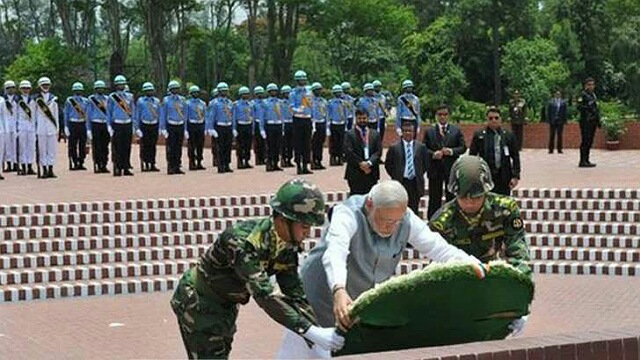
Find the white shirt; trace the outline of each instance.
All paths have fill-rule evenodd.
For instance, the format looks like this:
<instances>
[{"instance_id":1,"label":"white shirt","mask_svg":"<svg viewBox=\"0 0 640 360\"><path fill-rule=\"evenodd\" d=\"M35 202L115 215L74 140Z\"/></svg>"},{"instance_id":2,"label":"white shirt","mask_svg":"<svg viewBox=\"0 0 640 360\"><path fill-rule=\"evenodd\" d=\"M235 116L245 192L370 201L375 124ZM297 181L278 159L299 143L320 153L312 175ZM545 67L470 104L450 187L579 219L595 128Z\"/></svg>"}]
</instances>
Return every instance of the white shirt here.
<instances>
[{"instance_id":1,"label":"white shirt","mask_svg":"<svg viewBox=\"0 0 640 360\"><path fill-rule=\"evenodd\" d=\"M414 150L413 141L408 142L404 140L403 141L403 150L405 154L405 158L407 153L407 148L408 146L411 150L410 149L411 155L411 159L407 158L405 160L404 178L409 179L409 164L413 164L414 162L415 155ZM415 177L416 176L415 167L414 165L414 172L413 177Z\"/></svg>"}]
</instances>

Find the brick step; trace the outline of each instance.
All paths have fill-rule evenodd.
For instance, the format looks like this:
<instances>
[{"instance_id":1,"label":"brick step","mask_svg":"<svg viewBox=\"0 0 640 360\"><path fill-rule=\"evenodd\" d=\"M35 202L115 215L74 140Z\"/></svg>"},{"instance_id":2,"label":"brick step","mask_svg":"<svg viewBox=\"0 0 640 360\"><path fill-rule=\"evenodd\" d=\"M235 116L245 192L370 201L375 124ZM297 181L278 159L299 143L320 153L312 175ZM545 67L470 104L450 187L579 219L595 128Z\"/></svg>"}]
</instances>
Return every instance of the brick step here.
<instances>
[{"instance_id":1,"label":"brick step","mask_svg":"<svg viewBox=\"0 0 640 360\"><path fill-rule=\"evenodd\" d=\"M614 236L608 235L584 235L553 233L541 233L531 233L526 235L528 243L532 246L541 246L562 247L567 246L571 247L590 248L630 248L635 249L640 248L640 236L634 236L618 235Z\"/></svg>"},{"instance_id":2,"label":"brick step","mask_svg":"<svg viewBox=\"0 0 640 360\"><path fill-rule=\"evenodd\" d=\"M596 210L543 210L523 209L521 212L522 217L526 220L557 221L597 222L640 222L640 211L618 211Z\"/></svg>"},{"instance_id":3,"label":"brick step","mask_svg":"<svg viewBox=\"0 0 640 360\"><path fill-rule=\"evenodd\" d=\"M516 198L521 209L534 209L557 210L577 210L581 211L590 210L621 211L640 211L640 200L634 199L631 200L627 199L547 199L525 198Z\"/></svg>"},{"instance_id":4,"label":"brick step","mask_svg":"<svg viewBox=\"0 0 640 360\"><path fill-rule=\"evenodd\" d=\"M34 269L26 269L6 271L7 270L0 271L0 287L27 284L40 284L55 283L63 281L84 281L104 279L116 279L121 278L146 276L171 275L177 276L185 271L191 264L195 262L194 258L192 259L158 260L135 263L131 262L127 263L108 263L89 265L81 265L59 266Z\"/></svg>"},{"instance_id":5,"label":"brick step","mask_svg":"<svg viewBox=\"0 0 640 360\"><path fill-rule=\"evenodd\" d=\"M540 198L563 199L640 199L640 189L585 189L563 188L515 188L512 193L513 196L519 198Z\"/></svg>"},{"instance_id":6,"label":"brick step","mask_svg":"<svg viewBox=\"0 0 640 360\"><path fill-rule=\"evenodd\" d=\"M599 275L622 276L640 276L640 264L632 264L612 262L592 262L570 261L552 261L536 260L531 262L534 273L547 274L559 274L582 275Z\"/></svg>"},{"instance_id":7,"label":"brick step","mask_svg":"<svg viewBox=\"0 0 640 360\"><path fill-rule=\"evenodd\" d=\"M57 252L21 255L4 255L0 256L0 270L31 269L41 268L54 266L65 266L88 265L107 263L139 262L160 260L191 259L196 257L203 253L208 248L209 244L201 244L203 245L172 246L141 248L109 249Z\"/></svg>"},{"instance_id":8,"label":"brick step","mask_svg":"<svg viewBox=\"0 0 640 360\"><path fill-rule=\"evenodd\" d=\"M622 235L640 235L640 225L636 223L626 223L612 222L608 223L590 222L561 222L539 221L525 221L525 228L528 233L559 233L582 234L607 235L607 236Z\"/></svg>"}]
</instances>

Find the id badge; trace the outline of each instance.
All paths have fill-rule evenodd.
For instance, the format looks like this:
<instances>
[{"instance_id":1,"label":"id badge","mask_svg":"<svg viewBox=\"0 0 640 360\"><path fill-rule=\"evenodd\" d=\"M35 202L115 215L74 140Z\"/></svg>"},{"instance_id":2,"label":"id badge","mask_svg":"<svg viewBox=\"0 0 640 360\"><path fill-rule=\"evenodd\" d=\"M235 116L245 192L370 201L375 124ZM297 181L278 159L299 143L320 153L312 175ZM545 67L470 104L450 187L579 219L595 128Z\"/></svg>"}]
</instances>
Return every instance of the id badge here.
<instances>
[{"instance_id":1,"label":"id badge","mask_svg":"<svg viewBox=\"0 0 640 360\"><path fill-rule=\"evenodd\" d=\"M510 154L508 146L504 146L504 155L508 157L509 155L510 157Z\"/></svg>"},{"instance_id":2,"label":"id badge","mask_svg":"<svg viewBox=\"0 0 640 360\"><path fill-rule=\"evenodd\" d=\"M364 148L364 156L365 160L368 160L369 158L369 148L370 147L366 146Z\"/></svg>"}]
</instances>

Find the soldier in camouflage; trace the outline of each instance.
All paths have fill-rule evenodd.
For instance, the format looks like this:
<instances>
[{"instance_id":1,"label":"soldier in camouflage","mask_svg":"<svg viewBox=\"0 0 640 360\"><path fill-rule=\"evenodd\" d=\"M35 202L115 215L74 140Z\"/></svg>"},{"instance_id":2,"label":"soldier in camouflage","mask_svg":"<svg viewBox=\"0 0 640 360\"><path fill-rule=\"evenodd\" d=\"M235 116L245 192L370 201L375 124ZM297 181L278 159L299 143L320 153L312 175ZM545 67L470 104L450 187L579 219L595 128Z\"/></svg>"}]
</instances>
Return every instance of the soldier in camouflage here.
<instances>
[{"instance_id":1,"label":"soldier in camouflage","mask_svg":"<svg viewBox=\"0 0 640 360\"><path fill-rule=\"evenodd\" d=\"M494 185L491 176L491 172L486 162L481 157L468 155L459 158L452 166L448 189L452 193L456 195L455 199L447 203L434 214L429 223L431 229L438 232L449 242L486 263L492 260L503 259L520 271L531 276L532 271L528 263L530 259L528 246L525 240L524 223L515 199L490 192ZM526 321L526 317L514 320L511 325L512 335L516 336L522 332Z\"/></svg>"},{"instance_id":2,"label":"soldier in camouflage","mask_svg":"<svg viewBox=\"0 0 640 360\"><path fill-rule=\"evenodd\" d=\"M311 226L323 225L325 205L322 193L315 185L300 179L293 179L281 186L270 204L274 213L271 217L240 222L223 232L192 268L183 275L171 301L171 305L177 317L184 344L190 359L211 358L228 358L236 328L235 324L239 306L247 303L251 296L274 320L305 338L308 342L328 351L334 351L342 347L345 339L335 333L335 328L319 328L314 314L307 300L298 273L298 257L302 242L310 233ZM274 274L279 287L279 292L268 279Z\"/></svg>"}]
</instances>

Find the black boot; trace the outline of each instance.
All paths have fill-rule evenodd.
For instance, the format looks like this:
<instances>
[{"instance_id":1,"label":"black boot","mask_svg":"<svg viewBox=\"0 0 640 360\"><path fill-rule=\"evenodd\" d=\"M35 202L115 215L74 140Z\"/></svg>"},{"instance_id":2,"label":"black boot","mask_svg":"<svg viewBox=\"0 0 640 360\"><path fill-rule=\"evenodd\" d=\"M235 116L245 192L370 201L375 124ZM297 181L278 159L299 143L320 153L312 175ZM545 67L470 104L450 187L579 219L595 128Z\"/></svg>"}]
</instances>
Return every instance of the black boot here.
<instances>
[{"instance_id":1,"label":"black boot","mask_svg":"<svg viewBox=\"0 0 640 360\"><path fill-rule=\"evenodd\" d=\"M248 169L252 169L253 167L254 166L250 165L249 160L245 160L245 168Z\"/></svg>"},{"instance_id":2,"label":"black boot","mask_svg":"<svg viewBox=\"0 0 640 360\"><path fill-rule=\"evenodd\" d=\"M194 161L190 160L189 163L189 169L190 171L194 171L198 169L197 168Z\"/></svg>"},{"instance_id":3,"label":"black boot","mask_svg":"<svg viewBox=\"0 0 640 360\"><path fill-rule=\"evenodd\" d=\"M150 166L149 171L152 172L160 172L160 169L157 168L155 164L156 163L150 163L149 166Z\"/></svg>"},{"instance_id":4,"label":"black boot","mask_svg":"<svg viewBox=\"0 0 640 360\"><path fill-rule=\"evenodd\" d=\"M27 169L27 175L36 175L36 173L33 169L33 168L32 164L28 164Z\"/></svg>"},{"instance_id":5,"label":"black boot","mask_svg":"<svg viewBox=\"0 0 640 360\"><path fill-rule=\"evenodd\" d=\"M20 168L19 164L17 163L13 163L13 171L15 172L19 172Z\"/></svg>"},{"instance_id":6,"label":"black boot","mask_svg":"<svg viewBox=\"0 0 640 360\"><path fill-rule=\"evenodd\" d=\"M27 168L25 164L23 164L17 171L17 175L22 176L28 175L27 174Z\"/></svg>"},{"instance_id":7,"label":"black boot","mask_svg":"<svg viewBox=\"0 0 640 360\"><path fill-rule=\"evenodd\" d=\"M199 160L197 161L196 170L205 170L207 169L203 166L201 161Z\"/></svg>"},{"instance_id":8,"label":"black boot","mask_svg":"<svg viewBox=\"0 0 640 360\"><path fill-rule=\"evenodd\" d=\"M266 172L273 172L274 170L274 169L273 165L271 161L267 161L266 164Z\"/></svg>"},{"instance_id":9,"label":"black boot","mask_svg":"<svg viewBox=\"0 0 640 360\"><path fill-rule=\"evenodd\" d=\"M49 167L48 176L46 177L51 178L57 178L57 177L53 172L53 166L49 166L48 169Z\"/></svg>"},{"instance_id":10,"label":"black boot","mask_svg":"<svg viewBox=\"0 0 640 360\"><path fill-rule=\"evenodd\" d=\"M300 163L296 163L296 173L297 175L301 175L304 174L302 165Z\"/></svg>"},{"instance_id":11,"label":"black boot","mask_svg":"<svg viewBox=\"0 0 640 360\"><path fill-rule=\"evenodd\" d=\"M131 176L135 175L130 171L130 168L126 168L123 173L124 176Z\"/></svg>"}]
</instances>

